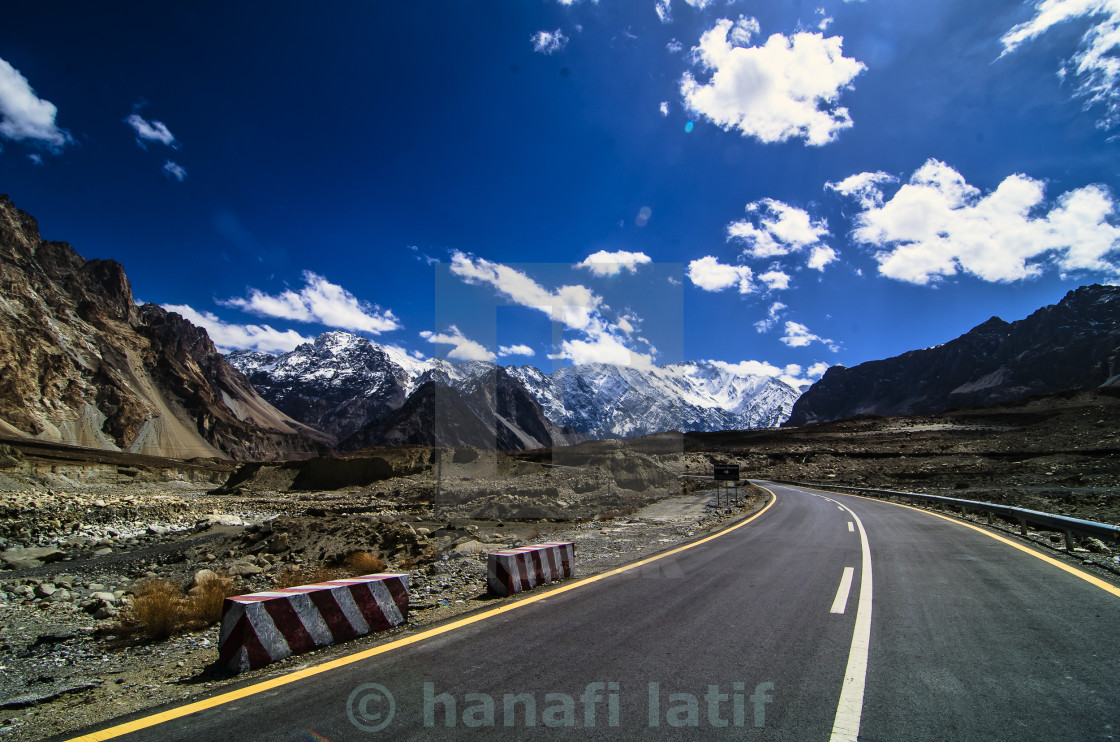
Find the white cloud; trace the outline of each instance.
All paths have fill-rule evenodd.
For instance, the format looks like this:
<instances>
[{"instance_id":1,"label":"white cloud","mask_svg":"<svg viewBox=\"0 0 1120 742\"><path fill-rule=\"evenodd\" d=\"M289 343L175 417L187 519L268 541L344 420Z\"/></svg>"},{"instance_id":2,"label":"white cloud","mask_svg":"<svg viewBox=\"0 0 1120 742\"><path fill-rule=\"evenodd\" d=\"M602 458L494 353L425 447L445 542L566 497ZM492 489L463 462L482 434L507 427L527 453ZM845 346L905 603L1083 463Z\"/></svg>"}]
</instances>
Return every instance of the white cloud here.
<instances>
[{"instance_id":1,"label":"white cloud","mask_svg":"<svg viewBox=\"0 0 1120 742\"><path fill-rule=\"evenodd\" d=\"M554 31L539 31L531 36L530 40L536 52L546 54L552 54L563 49L569 40L559 28Z\"/></svg>"},{"instance_id":2,"label":"white cloud","mask_svg":"<svg viewBox=\"0 0 1120 742\"><path fill-rule=\"evenodd\" d=\"M808 267L823 272L825 266L834 261L838 258L837 254L834 249L826 245L817 245L811 249L809 259L807 263Z\"/></svg>"},{"instance_id":3,"label":"white cloud","mask_svg":"<svg viewBox=\"0 0 1120 742\"><path fill-rule=\"evenodd\" d=\"M755 327L759 333L764 333L769 331L775 327L780 320L782 313L787 307L783 302L774 302L769 308L767 317L754 323Z\"/></svg>"},{"instance_id":4,"label":"white cloud","mask_svg":"<svg viewBox=\"0 0 1120 742\"><path fill-rule=\"evenodd\" d=\"M712 360L708 360L707 362L729 374L741 377L754 377L761 376L775 378L787 384L796 389L807 387L812 383L811 374L808 378L802 375L802 368L797 364L790 364L782 368L768 362L751 360L734 363Z\"/></svg>"},{"instance_id":5,"label":"white cloud","mask_svg":"<svg viewBox=\"0 0 1120 742\"><path fill-rule=\"evenodd\" d=\"M1057 25L1078 19L1092 19L1092 26L1081 36L1079 49L1070 60L1071 67L1061 67L1059 74L1064 77L1072 71L1080 78L1078 92L1086 101L1087 106L1100 105L1105 109L1101 125L1109 128L1120 122L1120 0L1038 0L1034 5L1036 12L1032 18L1015 26L1001 37L1003 48L1002 57L1014 52L1023 44L1037 38Z\"/></svg>"},{"instance_id":6,"label":"white cloud","mask_svg":"<svg viewBox=\"0 0 1120 742\"><path fill-rule=\"evenodd\" d=\"M165 174L169 177L174 178L179 182L183 182L187 175L187 171L181 166L171 160L167 160L162 169Z\"/></svg>"},{"instance_id":7,"label":"white cloud","mask_svg":"<svg viewBox=\"0 0 1120 742\"><path fill-rule=\"evenodd\" d=\"M72 141L70 134L56 125L57 106L37 96L26 78L6 61L0 58L0 136L14 141L29 140L56 149Z\"/></svg>"},{"instance_id":8,"label":"white cloud","mask_svg":"<svg viewBox=\"0 0 1120 742\"><path fill-rule=\"evenodd\" d=\"M665 24L670 23L673 21L670 4L671 0L656 0L655 5L655 11L661 23Z\"/></svg>"},{"instance_id":9,"label":"white cloud","mask_svg":"<svg viewBox=\"0 0 1120 742\"><path fill-rule=\"evenodd\" d=\"M722 264L714 256L706 256L690 262L687 271L688 278L698 287L706 291L717 292L737 285L740 294L750 294L756 289L752 282L754 272L747 266Z\"/></svg>"},{"instance_id":10,"label":"white cloud","mask_svg":"<svg viewBox=\"0 0 1120 742\"><path fill-rule=\"evenodd\" d=\"M821 378L827 370L831 367L830 364L823 362L819 362L810 366L806 374L811 378Z\"/></svg>"},{"instance_id":11,"label":"white cloud","mask_svg":"<svg viewBox=\"0 0 1120 742\"><path fill-rule=\"evenodd\" d=\"M478 342L466 338L455 325L450 325L446 333L436 333L425 331L419 333L420 337L434 344L453 345L452 349L447 354L447 358L463 361L493 361L497 357Z\"/></svg>"},{"instance_id":12,"label":"white cloud","mask_svg":"<svg viewBox=\"0 0 1120 742\"><path fill-rule=\"evenodd\" d=\"M590 255L574 267L587 269L597 276L615 276L624 271L636 274L638 266L652 262L650 257L640 252L617 251L611 252L601 250Z\"/></svg>"},{"instance_id":13,"label":"white cloud","mask_svg":"<svg viewBox=\"0 0 1120 742\"><path fill-rule=\"evenodd\" d=\"M842 36L825 38L819 33L800 32L789 36L774 34L761 46L745 46L760 27L755 19L741 17L737 23L724 18L701 36L699 45L693 48L693 58L710 77L706 83L698 82L691 73L685 73L680 84L681 93L689 109L709 119L725 130L735 129L766 144L802 138L808 145L819 146L833 141L839 131L853 126L847 108L836 105L840 95L865 68L862 63L842 55Z\"/></svg>"},{"instance_id":14,"label":"white cloud","mask_svg":"<svg viewBox=\"0 0 1120 742\"><path fill-rule=\"evenodd\" d=\"M206 330L220 352L227 353L233 350L245 349L268 353L277 353L291 351L300 344L313 342L313 338L303 336L293 330L280 331L268 325L240 325L224 322L211 312L200 312L187 305L163 304L163 308L168 311L178 313L193 324Z\"/></svg>"},{"instance_id":15,"label":"white cloud","mask_svg":"<svg viewBox=\"0 0 1120 742\"><path fill-rule=\"evenodd\" d=\"M862 207L866 209L881 205L883 201L883 195L880 184L897 182L897 177L881 171L873 173L866 172L850 176L840 181L826 183L825 188L857 199Z\"/></svg>"},{"instance_id":16,"label":"white cloud","mask_svg":"<svg viewBox=\"0 0 1120 742\"><path fill-rule=\"evenodd\" d=\"M137 135L137 142L142 148L145 141L151 141L158 142L166 146L175 146L177 140L164 123L156 120L148 121L135 112L123 121L133 128Z\"/></svg>"},{"instance_id":17,"label":"white cloud","mask_svg":"<svg viewBox=\"0 0 1120 742\"><path fill-rule=\"evenodd\" d=\"M810 345L814 342L819 342L829 347L833 352L837 352L840 348L832 340L822 337L811 332L805 325L791 321L786 321L785 326L785 334L779 339L785 344L790 347L806 347Z\"/></svg>"},{"instance_id":18,"label":"white cloud","mask_svg":"<svg viewBox=\"0 0 1120 742\"><path fill-rule=\"evenodd\" d=\"M692 7L698 9L704 9L708 7L714 3L714 0L685 0L686 3Z\"/></svg>"},{"instance_id":19,"label":"white cloud","mask_svg":"<svg viewBox=\"0 0 1120 742\"><path fill-rule=\"evenodd\" d=\"M751 220L733 221L727 228L728 239L744 243L744 255L753 258L766 258L784 256L814 244L829 234L827 222L823 220L814 221L806 211L773 199L767 198L747 204L746 209L752 216Z\"/></svg>"},{"instance_id":20,"label":"white cloud","mask_svg":"<svg viewBox=\"0 0 1120 742\"><path fill-rule=\"evenodd\" d=\"M587 288L579 285L565 285L554 291L548 291L526 274L510 267L456 251L452 255L450 271L468 284L476 285L483 284L491 286L500 294L522 306L536 309L584 337L564 340L558 353L548 356L555 359L567 359L577 364L586 363L645 366L652 362L650 356L629 351L619 333L624 332L619 325L610 323L602 314L603 300ZM631 317L625 320L629 326L637 318Z\"/></svg>"},{"instance_id":21,"label":"white cloud","mask_svg":"<svg viewBox=\"0 0 1120 742\"><path fill-rule=\"evenodd\" d=\"M770 290L783 290L788 288L791 276L777 269L772 269L766 273L760 274L757 278L767 285Z\"/></svg>"},{"instance_id":22,"label":"white cloud","mask_svg":"<svg viewBox=\"0 0 1120 742\"><path fill-rule=\"evenodd\" d=\"M512 355L525 356L530 357L535 355L534 351L530 346L520 344L509 346L500 346L498 356L503 357Z\"/></svg>"},{"instance_id":23,"label":"white cloud","mask_svg":"<svg viewBox=\"0 0 1120 742\"><path fill-rule=\"evenodd\" d=\"M669 115L670 111L669 103L666 101L661 101L659 105L659 110L662 116L666 117Z\"/></svg>"},{"instance_id":24,"label":"white cloud","mask_svg":"<svg viewBox=\"0 0 1120 742\"><path fill-rule=\"evenodd\" d=\"M673 54L680 53L683 49L683 45L677 39L673 39L666 43L666 48L668 52Z\"/></svg>"},{"instance_id":25,"label":"white cloud","mask_svg":"<svg viewBox=\"0 0 1120 742\"><path fill-rule=\"evenodd\" d=\"M1120 228L1110 223L1118 217L1116 202L1106 187L1095 184L1064 193L1051 203L1045 201L1045 183L1022 174L1011 175L985 196L947 164L930 158L891 198L860 196L864 211L855 220L854 239L877 248L876 258L881 275L921 285L961 272L992 282L1008 282L1040 276L1049 262L1063 271L1091 271L1120 276Z\"/></svg>"},{"instance_id":26,"label":"white cloud","mask_svg":"<svg viewBox=\"0 0 1120 742\"><path fill-rule=\"evenodd\" d=\"M390 310L384 310L358 299L345 289L310 271L304 271L303 276L306 285L298 292L287 290L278 295L269 295L250 287L248 298L232 298L218 303L224 306L234 307L259 316L274 317L303 322L317 322L330 327L378 334L400 328L400 323Z\"/></svg>"}]
</instances>

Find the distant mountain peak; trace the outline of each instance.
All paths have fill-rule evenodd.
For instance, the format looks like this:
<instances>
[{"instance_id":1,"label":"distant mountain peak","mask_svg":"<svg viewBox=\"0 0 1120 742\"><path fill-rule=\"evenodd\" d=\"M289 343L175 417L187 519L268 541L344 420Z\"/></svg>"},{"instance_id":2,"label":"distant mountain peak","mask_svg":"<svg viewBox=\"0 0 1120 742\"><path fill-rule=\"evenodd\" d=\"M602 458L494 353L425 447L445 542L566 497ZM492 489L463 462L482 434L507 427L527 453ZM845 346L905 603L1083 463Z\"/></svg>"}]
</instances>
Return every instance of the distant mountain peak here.
<instances>
[{"instance_id":1,"label":"distant mountain peak","mask_svg":"<svg viewBox=\"0 0 1120 742\"><path fill-rule=\"evenodd\" d=\"M797 401L787 424L791 425L825 422L862 414L899 415L936 413L961 406L982 406L1015 401L1029 396L1117 384L1120 377L1120 286L1089 285L1070 291L1059 303L1041 308L1026 318L1009 323L995 316L957 338L937 346L847 368L833 367Z\"/></svg>"}]
</instances>

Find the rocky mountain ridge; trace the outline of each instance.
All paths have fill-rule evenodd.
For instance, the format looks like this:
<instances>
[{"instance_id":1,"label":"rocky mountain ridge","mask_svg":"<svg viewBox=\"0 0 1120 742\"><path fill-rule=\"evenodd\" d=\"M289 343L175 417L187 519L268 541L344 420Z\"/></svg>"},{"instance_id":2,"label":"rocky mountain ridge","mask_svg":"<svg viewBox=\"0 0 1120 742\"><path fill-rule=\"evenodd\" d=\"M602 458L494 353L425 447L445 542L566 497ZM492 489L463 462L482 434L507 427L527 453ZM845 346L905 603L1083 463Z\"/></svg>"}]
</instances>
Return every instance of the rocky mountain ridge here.
<instances>
[{"instance_id":1,"label":"rocky mountain ridge","mask_svg":"<svg viewBox=\"0 0 1120 742\"><path fill-rule=\"evenodd\" d=\"M209 457L260 458L313 454L331 439L279 412L261 398L245 378L219 354L205 331L151 303L137 307L124 268L112 260L85 260L68 243L42 240L34 217L16 208L7 195L0 195L0 368L0 433L46 441L175 458Z\"/></svg>"},{"instance_id":2,"label":"rocky mountain ridge","mask_svg":"<svg viewBox=\"0 0 1120 742\"><path fill-rule=\"evenodd\" d=\"M549 374L531 366L503 367L484 362L453 363L439 358L420 360L346 332L334 331L278 356L241 351L230 354L229 361L244 372L263 397L292 417L338 436L344 448L394 441L420 443L423 436L417 426L421 417L434 423L435 408L457 421L438 435L466 443L460 434L467 429L486 430L484 438L513 449L558 445L584 438L633 437L670 430L703 431L779 426L788 416L799 391L772 377L740 375L712 363L683 363L645 369L597 364L562 368ZM424 390L423 399L399 415L411 396L427 386L451 390L455 394Z\"/></svg>"},{"instance_id":3,"label":"rocky mountain ridge","mask_svg":"<svg viewBox=\"0 0 1120 742\"><path fill-rule=\"evenodd\" d=\"M1093 285L1072 290L1057 304L1043 307L1026 318L1009 323L995 316L954 340L932 348L912 351L892 358L864 363L852 368L833 367L795 403L787 426L833 421L862 414L891 415L934 414L958 407L990 405L1016 401L1030 396L1120 385L1120 287Z\"/></svg>"}]
</instances>

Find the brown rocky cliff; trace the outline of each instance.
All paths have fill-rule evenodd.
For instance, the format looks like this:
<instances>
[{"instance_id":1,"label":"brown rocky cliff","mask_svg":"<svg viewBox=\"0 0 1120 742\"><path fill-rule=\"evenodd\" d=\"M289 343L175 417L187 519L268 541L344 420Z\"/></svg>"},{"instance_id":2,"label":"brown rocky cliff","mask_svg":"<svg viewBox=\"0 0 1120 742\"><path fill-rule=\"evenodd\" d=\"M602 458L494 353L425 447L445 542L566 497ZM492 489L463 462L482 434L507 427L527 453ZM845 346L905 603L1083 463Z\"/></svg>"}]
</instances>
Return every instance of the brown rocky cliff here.
<instances>
[{"instance_id":1,"label":"brown rocky cliff","mask_svg":"<svg viewBox=\"0 0 1120 742\"><path fill-rule=\"evenodd\" d=\"M0 431L66 443L175 457L224 455L239 459L280 457L313 453L329 442L324 436L286 417L259 397L244 377L222 358L204 330L152 304L137 308L124 268L112 260L86 260L66 243L41 240L35 219L0 197Z\"/></svg>"}]
</instances>

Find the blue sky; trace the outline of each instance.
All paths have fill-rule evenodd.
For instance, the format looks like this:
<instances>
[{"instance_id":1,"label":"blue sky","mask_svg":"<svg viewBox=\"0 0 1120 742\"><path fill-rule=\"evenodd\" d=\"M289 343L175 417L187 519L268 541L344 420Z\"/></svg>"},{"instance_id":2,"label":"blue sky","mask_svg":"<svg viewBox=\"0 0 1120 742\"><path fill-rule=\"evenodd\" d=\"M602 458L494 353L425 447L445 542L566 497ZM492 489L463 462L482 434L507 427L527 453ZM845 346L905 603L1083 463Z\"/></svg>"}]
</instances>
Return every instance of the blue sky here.
<instances>
[{"instance_id":1,"label":"blue sky","mask_svg":"<svg viewBox=\"0 0 1120 742\"><path fill-rule=\"evenodd\" d=\"M995 314L1014 321L1080 285L1119 278L1120 0L891 1L509 0L502 2L195 3L179 8L20 3L8 9L0 34L0 191L38 218L44 238L67 240L85 257L122 262L138 298L173 308L207 327L220 347L280 351L329 329L346 329L417 354L540 366L589 361L644 364L706 359L809 381L831 364L850 365L948 341Z\"/></svg>"}]
</instances>

